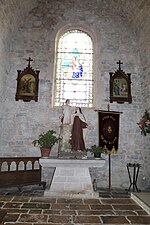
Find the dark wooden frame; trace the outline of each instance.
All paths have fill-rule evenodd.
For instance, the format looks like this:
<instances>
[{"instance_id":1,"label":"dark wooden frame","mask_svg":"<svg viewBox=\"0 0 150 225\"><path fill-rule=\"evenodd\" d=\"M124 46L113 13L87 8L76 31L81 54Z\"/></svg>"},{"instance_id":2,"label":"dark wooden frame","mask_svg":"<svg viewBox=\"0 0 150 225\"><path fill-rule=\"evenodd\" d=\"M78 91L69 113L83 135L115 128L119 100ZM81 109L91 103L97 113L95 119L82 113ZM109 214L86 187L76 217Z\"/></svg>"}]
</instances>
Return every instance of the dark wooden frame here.
<instances>
[{"instance_id":1,"label":"dark wooden frame","mask_svg":"<svg viewBox=\"0 0 150 225\"><path fill-rule=\"evenodd\" d=\"M131 74L129 73L126 74L124 71L119 68L115 73L110 72L110 103L113 103L111 102L116 101L118 103L122 103L127 102L132 103L131 88L131 77L130 79Z\"/></svg>"},{"instance_id":2,"label":"dark wooden frame","mask_svg":"<svg viewBox=\"0 0 150 225\"><path fill-rule=\"evenodd\" d=\"M39 70L34 71L30 66L30 62L28 66L23 71L19 70L17 70L18 74L17 81L17 86L16 96L15 98L17 102L20 99L26 102L28 102L32 100L37 101L38 101L38 93L39 75Z\"/></svg>"}]
</instances>

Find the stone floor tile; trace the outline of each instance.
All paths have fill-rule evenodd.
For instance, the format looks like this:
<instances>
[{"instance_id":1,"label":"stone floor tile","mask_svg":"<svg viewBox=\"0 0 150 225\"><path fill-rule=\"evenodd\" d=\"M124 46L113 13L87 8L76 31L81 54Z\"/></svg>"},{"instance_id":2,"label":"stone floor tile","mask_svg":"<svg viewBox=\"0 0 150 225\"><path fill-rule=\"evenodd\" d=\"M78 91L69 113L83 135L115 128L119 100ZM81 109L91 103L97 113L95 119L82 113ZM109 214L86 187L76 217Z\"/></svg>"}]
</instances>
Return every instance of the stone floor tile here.
<instances>
[{"instance_id":1,"label":"stone floor tile","mask_svg":"<svg viewBox=\"0 0 150 225\"><path fill-rule=\"evenodd\" d=\"M5 225L15 225L13 224L18 225L34 225L31 223L25 223L27 222L24 223L20 222L22 223L17 222L13 223L6 222L8 223L5 223ZM37 225L37 224L36 223L36 225ZM40 225L41 225L41 224L40 223Z\"/></svg>"},{"instance_id":2,"label":"stone floor tile","mask_svg":"<svg viewBox=\"0 0 150 225\"><path fill-rule=\"evenodd\" d=\"M55 223L62 223L60 224L66 223L70 223L72 221L72 217L70 216L62 216L54 215L50 215L48 219L48 222Z\"/></svg>"},{"instance_id":3,"label":"stone floor tile","mask_svg":"<svg viewBox=\"0 0 150 225\"><path fill-rule=\"evenodd\" d=\"M123 216L101 216L101 218L103 222L103 224L129 224L128 220Z\"/></svg>"},{"instance_id":4,"label":"stone floor tile","mask_svg":"<svg viewBox=\"0 0 150 225\"><path fill-rule=\"evenodd\" d=\"M14 208L7 208L6 211L10 213L21 213L19 214L23 213L27 213L30 211L28 209Z\"/></svg>"},{"instance_id":5,"label":"stone floor tile","mask_svg":"<svg viewBox=\"0 0 150 225\"><path fill-rule=\"evenodd\" d=\"M92 223L94 222L90 223L86 222L87 223L74 223L71 225L102 225L102 223L101 222L97 223ZM69 225L67 224L62 224L65 225Z\"/></svg>"},{"instance_id":6,"label":"stone floor tile","mask_svg":"<svg viewBox=\"0 0 150 225\"><path fill-rule=\"evenodd\" d=\"M112 205L115 210L140 210L143 209L139 206L135 204L133 205L113 205L115 204Z\"/></svg>"},{"instance_id":7,"label":"stone floor tile","mask_svg":"<svg viewBox=\"0 0 150 225\"><path fill-rule=\"evenodd\" d=\"M42 210L35 209L31 209L30 211L29 209L29 214L42 214Z\"/></svg>"},{"instance_id":8,"label":"stone floor tile","mask_svg":"<svg viewBox=\"0 0 150 225\"><path fill-rule=\"evenodd\" d=\"M76 216L74 220L75 225L77 223L82 223L80 224L86 223L90 223L91 224L96 223L100 223L100 219L99 216Z\"/></svg>"},{"instance_id":9,"label":"stone floor tile","mask_svg":"<svg viewBox=\"0 0 150 225\"><path fill-rule=\"evenodd\" d=\"M61 214L61 210L54 210L48 209L50 210L43 210L43 214L49 214L60 215Z\"/></svg>"},{"instance_id":10,"label":"stone floor tile","mask_svg":"<svg viewBox=\"0 0 150 225\"><path fill-rule=\"evenodd\" d=\"M136 211L128 210L119 210L115 211L115 214L118 215L123 215L121 216L125 215L123 216L128 215L137 215Z\"/></svg>"},{"instance_id":11,"label":"stone floor tile","mask_svg":"<svg viewBox=\"0 0 150 225\"><path fill-rule=\"evenodd\" d=\"M45 204L47 203L43 204L45 203L23 203L23 204L21 208L37 209L50 209L50 204Z\"/></svg>"},{"instance_id":12,"label":"stone floor tile","mask_svg":"<svg viewBox=\"0 0 150 225\"><path fill-rule=\"evenodd\" d=\"M67 223L68 224L64 223L63 225L74 225L74 223ZM81 224L77 224L77 225L81 225ZM83 225L83 224L82 224Z\"/></svg>"},{"instance_id":13,"label":"stone floor tile","mask_svg":"<svg viewBox=\"0 0 150 225\"><path fill-rule=\"evenodd\" d=\"M57 201L57 203L70 203L83 204L83 200L82 199L72 198L73 199L67 198L58 198Z\"/></svg>"},{"instance_id":14,"label":"stone floor tile","mask_svg":"<svg viewBox=\"0 0 150 225\"><path fill-rule=\"evenodd\" d=\"M25 196L14 196L14 199L13 197L12 202L29 202L30 200L30 198L28 198Z\"/></svg>"},{"instance_id":15,"label":"stone floor tile","mask_svg":"<svg viewBox=\"0 0 150 225\"><path fill-rule=\"evenodd\" d=\"M84 200L84 204L101 204L100 199L84 199L83 202Z\"/></svg>"},{"instance_id":16,"label":"stone floor tile","mask_svg":"<svg viewBox=\"0 0 150 225\"><path fill-rule=\"evenodd\" d=\"M131 204L134 204L135 206L135 202L131 199L127 198L119 198L115 199L111 198L113 199L101 199L102 204L118 204L119 206L119 204L123 205L124 204L129 204L127 205Z\"/></svg>"},{"instance_id":17,"label":"stone floor tile","mask_svg":"<svg viewBox=\"0 0 150 225\"><path fill-rule=\"evenodd\" d=\"M7 222L16 222L18 219L20 215L19 213L17 214L10 214L8 212L4 218L4 223Z\"/></svg>"},{"instance_id":18,"label":"stone floor tile","mask_svg":"<svg viewBox=\"0 0 150 225\"><path fill-rule=\"evenodd\" d=\"M90 210L89 205L82 205L74 204L70 204L70 209L73 210Z\"/></svg>"},{"instance_id":19,"label":"stone floor tile","mask_svg":"<svg viewBox=\"0 0 150 225\"><path fill-rule=\"evenodd\" d=\"M148 215L148 213L146 211L142 210L136 210L136 214L139 215Z\"/></svg>"},{"instance_id":20,"label":"stone floor tile","mask_svg":"<svg viewBox=\"0 0 150 225\"><path fill-rule=\"evenodd\" d=\"M61 213L63 215L77 215L77 211L73 210L62 210Z\"/></svg>"},{"instance_id":21,"label":"stone floor tile","mask_svg":"<svg viewBox=\"0 0 150 225\"><path fill-rule=\"evenodd\" d=\"M37 225L63 225L65 224L60 223L54 223L48 222L46 223L41 223ZM32 223L32 225L36 225L38 224L36 223ZM67 225L69 225L68 222ZM72 225L71 223L70 225ZM27 223L27 225L28 225L28 224Z\"/></svg>"},{"instance_id":22,"label":"stone floor tile","mask_svg":"<svg viewBox=\"0 0 150 225\"><path fill-rule=\"evenodd\" d=\"M113 198L117 198L115 199L120 198L130 198L130 196L122 194L121 195L119 194L112 194L111 197Z\"/></svg>"},{"instance_id":23,"label":"stone floor tile","mask_svg":"<svg viewBox=\"0 0 150 225\"><path fill-rule=\"evenodd\" d=\"M0 210L0 224L3 225L4 223L4 217L6 216L7 212L6 210Z\"/></svg>"},{"instance_id":24,"label":"stone floor tile","mask_svg":"<svg viewBox=\"0 0 150 225\"><path fill-rule=\"evenodd\" d=\"M89 210L85 211L84 211L80 210L82 211L77 211L78 213L78 215L115 215L113 211L107 210L93 210L87 211Z\"/></svg>"},{"instance_id":25,"label":"stone floor tile","mask_svg":"<svg viewBox=\"0 0 150 225\"><path fill-rule=\"evenodd\" d=\"M62 224L61 222L59 223L48 222L48 223L42 225L64 225L65 223L64 223ZM71 223L70 223L66 223L67 225L75 225ZM38 224L34 224L32 225L36 225ZM40 223L40 225L41 225L41 224Z\"/></svg>"},{"instance_id":26,"label":"stone floor tile","mask_svg":"<svg viewBox=\"0 0 150 225\"><path fill-rule=\"evenodd\" d=\"M94 205L89 205L91 210L112 210L112 206L110 205L96 205L92 204Z\"/></svg>"},{"instance_id":27,"label":"stone floor tile","mask_svg":"<svg viewBox=\"0 0 150 225\"><path fill-rule=\"evenodd\" d=\"M3 208L21 208L22 204L20 201L19 203L13 202L8 202L4 204Z\"/></svg>"},{"instance_id":28,"label":"stone floor tile","mask_svg":"<svg viewBox=\"0 0 150 225\"><path fill-rule=\"evenodd\" d=\"M111 198L111 194L106 192L107 193L102 193L104 192L100 193L99 191L99 197L102 198Z\"/></svg>"},{"instance_id":29,"label":"stone floor tile","mask_svg":"<svg viewBox=\"0 0 150 225\"><path fill-rule=\"evenodd\" d=\"M48 216L46 215L41 215L35 214L37 215L33 214L21 214L18 220L18 222L36 222L40 223L43 222L44 223L45 222L46 224Z\"/></svg>"},{"instance_id":30,"label":"stone floor tile","mask_svg":"<svg viewBox=\"0 0 150 225\"><path fill-rule=\"evenodd\" d=\"M99 193L99 197L106 198L130 198L131 195L130 192L124 190L116 189L111 189L111 190L104 188L106 189L100 188L98 188Z\"/></svg>"},{"instance_id":31,"label":"stone floor tile","mask_svg":"<svg viewBox=\"0 0 150 225\"><path fill-rule=\"evenodd\" d=\"M54 203L51 204L51 209L59 209L63 210L64 209L68 210L69 208L69 204L65 203L57 204L59 203L54 204L56 203L52 204Z\"/></svg>"},{"instance_id":32,"label":"stone floor tile","mask_svg":"<svg viewBox=\"0 0 150 225\"><path fill-rule=\"evenodd\" d=\"M47 197L49 198L45 197L47 198L43 197L31 197L30 200L30 202L41 202L45 203L43 202L48 203L56 203L56 198L51 198Z\"/></svg>"},{"instance_id":33,"label":"stone floor tile","mask_svg":"<svg viewBox=\"0 0 150 225\"><path fill-rule=\"evenodd\" d=\"M146 225L146 224L150 225L150 216L127 216L127 217L131 222L133 224L137 224L142 225L142 224Z\"/></svg>"},{"instance_id":34,"label":"stone floor tile","mask_svg":"<svg viewBox=\"0 0 150 225\"><path fill-rule=\"evenodd\" d=\"M2 206L6 203L3 202L0 202L0 207L4 207Z\"/></svg>"},{"instance_id":35,"label":"stone floor tile","mask_svg":"<svg viewBox=\"0 0 150 225\"><path fill-rule=\"evenodd\" d=\"M13 201L11 200L15 197L11 196L6 196L0 195L0 201Z\"/></svg>"}]
</instances>

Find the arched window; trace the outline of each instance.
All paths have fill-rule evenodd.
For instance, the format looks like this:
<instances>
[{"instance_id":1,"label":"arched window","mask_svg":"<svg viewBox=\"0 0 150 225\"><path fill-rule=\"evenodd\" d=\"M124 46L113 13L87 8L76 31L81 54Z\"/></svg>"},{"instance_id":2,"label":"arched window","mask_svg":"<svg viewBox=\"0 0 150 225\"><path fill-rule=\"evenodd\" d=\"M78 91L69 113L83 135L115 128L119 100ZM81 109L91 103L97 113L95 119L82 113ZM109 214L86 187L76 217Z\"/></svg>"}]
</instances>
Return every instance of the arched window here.
<instances>
[{"instance_id":1,"label":"arched window","mask_svg":"<svg viewBox=\"0 0 150 225\"><path fill-rule=\"evenodd\" d=\"M77 30L71 30L66 32L59 38L57 48L57 55L56 59L57 61L56 65L55 98L55 106L62 106L66 99L70 99L71 105L83 107L93 107L93 43L91 37L86 33L80 30L76 29Z\"/></svg>"}]
</instances>

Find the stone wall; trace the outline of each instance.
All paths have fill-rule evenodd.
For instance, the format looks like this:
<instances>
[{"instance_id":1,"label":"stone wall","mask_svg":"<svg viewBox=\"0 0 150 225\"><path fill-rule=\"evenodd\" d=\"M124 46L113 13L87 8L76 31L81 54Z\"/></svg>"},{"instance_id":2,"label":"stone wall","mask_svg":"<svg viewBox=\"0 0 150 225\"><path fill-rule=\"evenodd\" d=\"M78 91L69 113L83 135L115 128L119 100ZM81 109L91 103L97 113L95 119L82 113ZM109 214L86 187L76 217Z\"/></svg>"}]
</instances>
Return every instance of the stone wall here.
<instances>
[{"instance_id":1,"label":"stone wall","mask_svg":"<svg viewBox=\"0 0 150 225\"><path fill-rule=\"evenodd\" d=\"M142 137L139 129L137 125L141 112L148 104L149 94L146 93L150 91L149 83L148 66L149 53L146 44L147 37L142 34L137 30L133 30L126 16L121 15L121 6L112 8L109 4L96 5L87 0L86 4L81 1L63 1L44 1L38 0L36 5L34 1L28 1L28 7L23 3L19 1L10 1L16 3L24 4L23 6L17 6L22 8L17 18L12 19L13 26L10 26L13 32L13 37L10 41L10 35L5 45L3 37L2 46L0 50L5 59L0 63L5 65L1 67L2 73L1 77L2 81L1 93L6 97L2 99L1 124L2 129L0 150L2 156L40 156L40 152L38 148L33 147L32 142L40 133L49 129L55 129L59 134L59 128L60 124L59 117L62 109L53 107L52 101L54 96L53 89L53 83L55 72L55 42L59 32L66 29L66 27L83 29L93 36L95 49L94 74L94 100L95 104L93 109L82 109L85 115L89 126L88 135L86 142L87 147L98 142L98 116L94 109L100 109L107 110L107 106L109 102L109 72L115 72L118 68L116 63L119 59L124 62L122 69L127 73L131 73L131 79L132 83L131 88L133 101L132 104L127 103L121 104L113 103L109 105L111 110L123 112L120 116L120 130L119 149L117 154L112 156L112 186L124 188L129 186L129 181L126 166L127 162L138 162L142 164L139 180L139 185L143 188L147 188L148 184L149 168L148 169L149 157L149 137ZM26 60L29 56L33 58L32 68L36 70L40 70L39 93L39 102L30 101L32 102L15 101L17 70L23 70L27 65ZM91 177L98 179L98 186L104 187L108 186L108 158L106 155L106 165L101 169L91 169ZM19 19L22 15L24 11L26 16L29 10L31 12L19 22ZM8 46L7 55L3 54L3 50L6 45ZM146 185L142 177L146 177ZM145 29L145 33L148 25L146 22ZM53 151L57 152L57 145ZM5 20L5 23L10 23L10 18L9 21ZM11 7L10 14L14 11ZM125 7L129 8L127 2ZM3 30L8 30L5 26ZM143 56L146 51L146 57Z\"/></svg>"}]
</instances>

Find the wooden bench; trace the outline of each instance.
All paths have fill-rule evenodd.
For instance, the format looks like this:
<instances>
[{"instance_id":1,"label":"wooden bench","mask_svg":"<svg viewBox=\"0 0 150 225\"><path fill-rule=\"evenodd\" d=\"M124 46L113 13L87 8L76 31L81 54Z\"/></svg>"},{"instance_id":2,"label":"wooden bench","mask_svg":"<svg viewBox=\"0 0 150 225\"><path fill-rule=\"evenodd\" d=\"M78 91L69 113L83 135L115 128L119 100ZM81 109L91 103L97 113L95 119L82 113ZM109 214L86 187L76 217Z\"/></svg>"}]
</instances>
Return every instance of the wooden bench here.
<instances>
[{"instance_id":1,"label":"wooden bench","mask_svg":"<svg viewBox=\"0 0 150 225\"><path fill-rule=\"evenodd\" d=\"M28 185L32 185L36 184L43 185L43 189L45 189L46 183L47 182L41 181L41 166L39 163L39 157L12 157L8 158L0 158L0 188L5 187L10 187L17 186L20 190L22 186Z\"/></svg>"}]
</instances>

